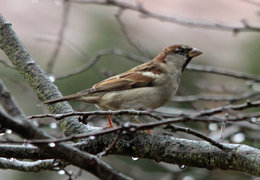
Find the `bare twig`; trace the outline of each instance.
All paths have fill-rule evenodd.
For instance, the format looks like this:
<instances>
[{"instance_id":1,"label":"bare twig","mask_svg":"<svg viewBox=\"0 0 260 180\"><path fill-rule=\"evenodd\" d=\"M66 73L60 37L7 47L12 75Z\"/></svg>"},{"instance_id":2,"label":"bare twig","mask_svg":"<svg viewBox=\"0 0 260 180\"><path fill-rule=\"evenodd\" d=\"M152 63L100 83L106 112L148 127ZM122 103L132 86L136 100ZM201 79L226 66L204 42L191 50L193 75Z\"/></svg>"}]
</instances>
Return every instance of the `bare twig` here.
<instances>
[{"instance_id":1,"label":"bare twig","mask_svg":"<svg viewBox=\"0 0 260 180\"><path fill-rule=\"evenodd\" d=\"M10 115L14 117L21 116L23 115L23 112L22 111L18 106L14 99L11 95L10 93L4 85L2 81L0 79L0 102L7 113L11 114Z\"/></svg>"},{"instance_id":2,"label":"bare twig","mask_svg":"<svg viewBox=\"0 0 260 180\"><path fill-rule=\"evenodd\" d=\"M63 6L62 17L62 23L59 30L57 43L55 48L52 54L51 55L50 59L47 64L47 67L46 72L48 73L52 73L53 71L54 66L57 59L57 57L59 53L64 40L64 36L67 24L68 24L68 18L70 7L70 2L68 0L64 0Z\"/></svg>"},{"instance_id":3,"label":"bare twig","mask_svg":"<svg viewBox=\"0 0 260 180\"><path fill-rule=\"evenodd\" d=\"M116 133L120 132L127 131L131 133L136 132L134 131L149 129L163 125L168 125L175 121L173 120L166 120L162 121L144 124L132 124L127 122L120 127L118 127L111 129L107 129L100 131L92 133L73 135L67 137L56 139L37 139L27 140L26 143L36 144L57 143L75 140L76 139L81 139L85 138L98 136L111 133ZM171 129L172 129L176 132L178 131L187 133L200 138L204 140L221 149L222 150L229 150L224 145L217 142L203 134L189 128L187 128L176 126L171 125ZM5 141L1 141L1 143L24 143L24 141L15 141L9 142Z\"/></svg>"},{"instance_id":4,"label":"bare twig","mask_svg":"<svg viewBox=\"0 0 260 180\"><path fill-rule=\"evenodd\" d=\"M76 116L83 116L87 118L88 116L99 115L126 115L124 114L131 115L139 115L137 116L145 115L154 118L158 120L162 120L162 117L159 115L155 113L153 113L146 111L128 110L120 110L116 111L99 111L81 112L72 112L61 114L47 114L35 115L28 117L29 119L40 118L50 117L56 119L54 120L59 120L65 118L65 117Z\"/></svg>"},{"instance_id":5,"label":"bare twig","mask_svg":"<svg viewBox=\"0 0 260 180\"><path fill-rule=\"evenodd\" d=\"M72 72L68 73L58 76L56 76L56 79L62 79L73 76L74 75L81 73L87 70L93 66L101 57L108 55L114 55L121 56L136 62L145 62L146 58L144 58L137 56L133 54L127 53L119 49L113 48L115 49L107 49L99 51L96 55L89 59L89 63L82 67L74 70Z\"/></svg>"},{"instance_id":6,"label":"bare twig","mask_svg":"<svg viewBox=\"0 0 260 180\"><path fill-rule=\"evenodd\" d=\"M59 168L63 168L65 164L60 161L59 163L56 163L55 160L39 160L31 162L20 161L16 159L12 158L13 159L0 158L0 168L3 169L9 169L22 171L27 172L38 172L42 170L48 170L57 171L54 169Z\"/></svg>"},{"instance_id":7,"label":"bare twig","mask_svg":"<svg viewBox=\"0 0 260 180\"><path fill-rule=\"evenodd\" d=\"M260 92L256 91L249 91L241 94L233 95L200 95L182 96L177 96L173 97L172 101L175 102L187 102L204 101L232 101L230 102L238 101L250 98L255 97L259 95L260 95Z\"/></svg>"},{"instance_id":8,"label":"bare twig","mask_svg":"<svg viewBox=\"0 0 260 180\"><path fill-rule=\"evenodd\" d=\"M260 32L260 27L257 27L249 25L245 26L242 22L242 26L238 26L222 25L224 24L205 22L188 20L164 15L158 14L148 10L143 7L139 5L134 5L120 1L110 0L70 0L70 2L78 3L91 4L114 6L124 9L126 9L134 11L141 13L145 17L153 18L157 19L161 21L173 23L184 26L191 27L219 30L224 31L229 31L234 33L245 32Z\"/></svg>"},{"instance_id":9,"label":"bare twig","mask_svg":"<svg viewBox=\"0 0 260 180\"><path fill-rule=\"evenodd\" d=\"M226 76L230 76L230 77L242 79L247 80L251 80L256 82L260 82L260 77L245 73L236 71L233 71L225 69L208 66L205 66L192 64L192 65L187 66L187 69L192 71L205 72L217 74Z\"/></svg>"},{"instance_id":10,"label":"bare twig","mask_svg":"<svg viewBox=\"0 0 260 180\"><path fill-rule=\"evenodd\" d=\"M149 58L151 57L143 50L142 49L139 45L135 42L134 41L130 36L124 23L123 24L122 15L124 10L120 8L115 16L117 20L121 27L121 29L126 38L129 43L130 44L142 55L146 57L150 57Z\"/></svg>"},{"instance_id":11,"label":"bare twig","mask_svg":"<svg viewBox=\"0 0 260 180\"><path fill-rule=\"evenodd\" d=\"M73 51L80 56L81 56L81 58L85 60L87 57L88 59L88 54L85 53L84 50L83 50L77 45L68 39L67 40L64 36L63 38L63 44L65 45ZM40 41L53 42L57 42L59 37L53 35L47 34L38 34L40 35L36 35L36 40Z\"/></svg>"},{"instance_id":12,"label":"bare twig","mask_svg":"<svg viewBox=\"0 0 260 180\"><path fill-rule=\"evenodd\" d=\"M181 113L177 114L168 114L162 113L164 114L155 113L146 111L128 110L108 111L101 111L81 112L72 112L61 114L45 114L35 115L28 117L29 119L40 118L50 117L55 119L58 120L62 119L66 117L75 116L82 116L86 117L96 115L129 115L148 116L158 120L162 120L164 118L173 118L171 117L177 118L190 119L197 118L201 118L205 116L209 116L212 115L231 110L242 110L254 107L259 107L260 105L260 100L257 101L253 101L253 102L248 101L245 103L240 104L236 105L227 105L214 108L208 110L204 110L191 114L185 114ZM242 118L239 119L242 120Z\"/></svg>"},{"instance_id":13,"label":"bare twig","mask_svg":"<svg viewBox=\"0 0 260 180\"><path fill-rule=\"evenodd\" d=\"M201 111L197 113L196 113L192 116L207 116L223 112L229 110L242 110L255 107L259 107L260 105L260 100L256 101L252 102L248 101L246 103L235 105L228 105L222 106L215 108L207 110Z\"/></svg>"},{"instance_id":14,"label":"bare twig","mask_svg":"<svg viewBox=\"0 0 260 180\"><path fill-rule=\"evenodd\" d=\"M0 63L4 65L6 67L12 69L14 69L14 67L10 65L6 62L4 60L0 60Z\"/></svg>"}]
</instances>

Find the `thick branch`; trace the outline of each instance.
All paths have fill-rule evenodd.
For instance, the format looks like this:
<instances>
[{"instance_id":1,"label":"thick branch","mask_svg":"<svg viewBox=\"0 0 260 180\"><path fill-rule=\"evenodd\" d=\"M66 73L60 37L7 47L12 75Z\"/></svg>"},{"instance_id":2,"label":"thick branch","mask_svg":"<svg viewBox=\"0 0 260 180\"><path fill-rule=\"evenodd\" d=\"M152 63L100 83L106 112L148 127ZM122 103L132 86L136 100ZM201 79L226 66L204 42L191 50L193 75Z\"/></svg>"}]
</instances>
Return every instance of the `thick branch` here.
<instances>
[{"instance_id":1,"label":"thick branch","mask_svg":"<svg viewBox=\"0 0 260 180\"><path fill-rule=\"evenodd\" d=\"M85 152L85 153L79 150L64 143L57 143L54 148L46 144L34 144L41 149L40 150L46 154L51 154L57 156L59 159L67 161L85 170L90 172L98 177L102 179L106 178L107 179L130 179L122 174L115 171L107 164L95 156ZM46 134L38 128L36 127L25 118L14 119L0 111L1 125L5 128L10 129L17 133L21 136L27 139L37 138L38 139L54 139L54 138Z\"/></svg>"},{"instance_id":2,"label":"thick branch","mask_svg":"<svg viewBox=\"0 0 260 180\"><path fill-rule=\"evenodd\" d=\"M148 134L139 132L135 134L125 134L119 137L118 141L116 143L108 152L110 154L115 154L135 157L153 159L159 162L165 162L175 164L197 167L212 169L234 170L248 173L256 176L260 176L260 150L245 145L233 144L223 144L232 150L227 152L222 151L215 147L204 141L188 140L184 139L174 138L172 134L156 135L152 136ZM33 147L0 145L0 150L4 157L10 157L10 153L14 152L14 158L26 158L33 159L41 157L42 158L59 158L55 155L48 153L49 157L44 156L38 149ZM108 135L97 137L93 140L90 140L73 145L81 150L96 154L97 154L105 150L113 141L117 134L112 135ZM31 152L29 153L21 153L23 152Z\"/></svg>"},{"instance_id":3,"label":"thick branch","mask_svg":"<svg viewBox=\"0 0 260 180\"><path fill-rule=\"evenodd\" d=\"M28 52L23 46L16 36L14 31L12 30L11 25L4 19L2 15L0 15L0 47L5 53L8 57L14 66L22 75L31 87L36 93L39 99L44 100L60 97L62 96L55 85L53 84L43 71L36 63L35 61ZM76 118L68 118L59 122L59 124L63 129L67 135L77 132L82 132L88 130L80 124ZM56 113L63 113L68 112L73 110L70 105L66 101L61 103L48 106L50 107L51 112Z\"/></svg>"}]
</instances>

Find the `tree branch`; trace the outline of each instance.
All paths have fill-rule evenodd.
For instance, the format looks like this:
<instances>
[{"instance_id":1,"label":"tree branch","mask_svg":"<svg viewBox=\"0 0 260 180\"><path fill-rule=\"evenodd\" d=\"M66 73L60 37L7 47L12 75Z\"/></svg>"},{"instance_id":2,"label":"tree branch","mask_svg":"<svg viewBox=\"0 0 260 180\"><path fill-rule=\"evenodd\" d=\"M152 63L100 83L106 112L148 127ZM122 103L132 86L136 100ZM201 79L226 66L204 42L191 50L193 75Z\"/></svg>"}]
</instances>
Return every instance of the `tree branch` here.
<instances>
[{"instance_id":1,"label":"tree branch","mask_svg":"<svg viewBox=\"0 0 260 180\"><path fill-rule=\"evenodd\" d=\"M65 167L63 165L59 163L55 163L55 160L39 160L32 162L26 162L13 159L0 158L0 168L3 169L9 169L22 171L27 172L38 172L42 170L53 170L63 168Z\"/></svg>"},{"instance_id":2,"label":"tree branch","mask_svg":"<svg viewBox=\"0 0 260 180\"><path fill-rule=\"evenodd\" d=\"M4 19L2 15L0 15L0 47L5 53L8 57L14 66L21 74L27 82L36 93L40 100L46 100L54 98L61 97L62 96L55 85L51 81L46 75L41 68L37 65L35 61L28 52L23 46L16 36L14 31L12 30L11 25ZM86 131L88 129L80 124L76 118L70 118L62 120L59 124L67 135L78 132L78 133ZM73 110L70 105L66 101L61 103L48 106L52 113L63 113L68 112Z\"/></svg>"},{"instance_id":3,"label":"tree branch","mask_svg":"<svg viewBox=\"0 0 260 180\"><path fill-rule=\"evenodd\" d=\"M173 97L172 101L175 102L187 102L204 101L229 101L231 102L238 101L250 98L255 97L260 95L260 92L258 91L248 91L243 93L235 95L199 95L181 96L177 96Z\"/></svg>"},{"instance_id":4,"label":"tree branch","mask_svg":"<svg viewBox=\"0 0 260 180\"><path fill-rule=\"evenodd\" d=\"M62 14L62 22L61 26L59 30L57 43L55 48L47 64L47 67L46 72L48 73L52 73L55 63L57 59L57 57L59 53L64 40L64 36L67 24L68 24L68 18L70 7L70 2L68 0L64 0Z\"/></svg>"},{"instance_id":5,"label":"tree branch","mask_svg":"<svg viewBox=\"0 0 260 180\"><path fill-rule=\"evenodd\" d=\"M61 95L55 86L51 82L41 69L36 65L34 61L30 55L22 45L17 38L14 32L11 28L9 22L8 24L0 14L0 47L6 54L10 59L16 68L18 70L23 74L25 78L31 86L36 91L39 98L42 99L46 99L49 97L57 96L61 96ZM46 144L35 144L45 153L49 153L56 154L60 159L65 160L69 162L90 172L98 177L102 178L111 179L131 179L124 175L115 171L107 164L101 160L91 154L85 153L64 143L59 143L54 148ZM46 134L34 125L23 116L15 119L11 117L0 111L1 125L5 128L11 129L12 130L21 136L27 139L53 139L53 137ZM70 134L77 132L78 129L83 130L87 130L85 126L81 125L75 118L70 118L65 121L61 121L60 125L67 131L73 128L73 131L70 131ZM67 103L61 103L60 105L50 106L56 108L51 110L55 111L66 112L66 110L73 110ZM49 95L51 89L52 91L53 89L52 96Z\"/></svg>"},{"instance_id":6,"label":"tree branch","mask_svg":"<svg viewBox=\"0 0 260 180\"><path fill-rule=\"evenodd\" d=\"M118 7L122 9L126 9L138 12L145 16L142 17L147 17L157 19L164 22L168 22L184 26L191 27L199 28L210 29L225 31L229 31L234 33L245 32L260 32L260 27L252 26L247 24L242 21L241 20L242 26L232 26L215 23L197 21L193 21L174 17L167 16L155 13L146 9L139 4L137 5L133 5L128 3L112 0L69 0L70 2L75 3L92 4L109 6L113 6Z\"/></svg>"},{"instance_id":7,"label":"tree branch","mask_svg":"<svg viewBox=\"0 0 260 180\"><path fill-rule=\"evenodd\" d=\"M251 80L256 82L260 82L260 78L259 76L255 76L251 74L236 71L226 70L228 69L219 68L208 66L199 65L191 64L193 65L188 65L187 68L188 70L202 72L212 73L215 74L227 76L231 77L236 78L247 80Z\"/></svg>"},{"instance_id":8,"label":"tree branch","mask_svg":"<svg viewBox=\"0 0 260 180\"><path fill-rule=\"evenodd\" d=\"M245 145L235 144L223 144L232 150L230 151L223 151L211 145L207 142L203 141L189 140L176 138L171 134L161 134L152 136L146 133L138 132L134 134L128 133L120 136L117 142L108 152L108 154L113 154L143 158L153 159L159 162L164 162L188 166L205 168L210 169L234 170L248 173L256 176L260 176L260 150ZM101 152L113 142L116 137L116 134L101 136L97 137L93 140L89 139L86 141L75 144L74 146L84 151L94 154ZM36 147L14 146L11 148L0 144L0 151L3 152L3 156L9 157L13 150L15 158L23 158L34 159L40 157L44 158L44 155ZM48 154L49 158L57 158L59 157L53 154ZM31 153L21 153L29 151ZM8 147L8 151L4 150ZM21 149L25 149L22 152Z\"/></svg>"}]
</instances>

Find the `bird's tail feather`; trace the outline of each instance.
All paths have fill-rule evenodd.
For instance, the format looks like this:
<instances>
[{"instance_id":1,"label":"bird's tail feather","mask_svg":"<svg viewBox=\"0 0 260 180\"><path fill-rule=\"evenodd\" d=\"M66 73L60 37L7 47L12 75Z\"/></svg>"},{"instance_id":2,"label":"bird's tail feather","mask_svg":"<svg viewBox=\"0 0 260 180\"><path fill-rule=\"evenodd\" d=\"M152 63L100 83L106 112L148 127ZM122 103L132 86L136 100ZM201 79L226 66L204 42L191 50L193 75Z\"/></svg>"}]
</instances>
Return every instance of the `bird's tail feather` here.
<instances>
[{"instance_id":1,"label":"bird's tail feather","mask_svg":"<svg viewBox=\"0 0 260 180\"><path fill-rule=\"evenodd\" d=\"M76 100L78 99L83 95L79 94L73 94L71 95L70 95L58 98L53 99L43 102L43 104L51 104L63 101L72 100Z\"/></svg>"}]
</instances>

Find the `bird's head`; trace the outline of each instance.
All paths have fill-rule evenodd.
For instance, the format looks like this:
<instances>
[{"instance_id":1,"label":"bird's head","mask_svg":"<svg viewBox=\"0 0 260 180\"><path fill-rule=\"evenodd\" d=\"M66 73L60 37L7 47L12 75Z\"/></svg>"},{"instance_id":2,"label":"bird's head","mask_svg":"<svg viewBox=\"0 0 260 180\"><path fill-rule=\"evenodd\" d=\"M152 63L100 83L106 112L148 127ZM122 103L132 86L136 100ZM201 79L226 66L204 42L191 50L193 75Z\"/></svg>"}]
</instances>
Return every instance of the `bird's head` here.
<instances>
[{"instance_id":1,"label":"bird's head","mask_svg":"<svg viewBox=\"0 0 260 180\"><path fill-rule=\"evenodd\" d=\"M169 46L162 51L157 57L160 61L169 64L167 63L168 61L170 65L170 62L174 63L174 65L180 69L182 73L191 60L193 58L203 53L199 50L190 46L186 45L176 44L177 45L173 45Z\"/></svg>"}]
</instances>

